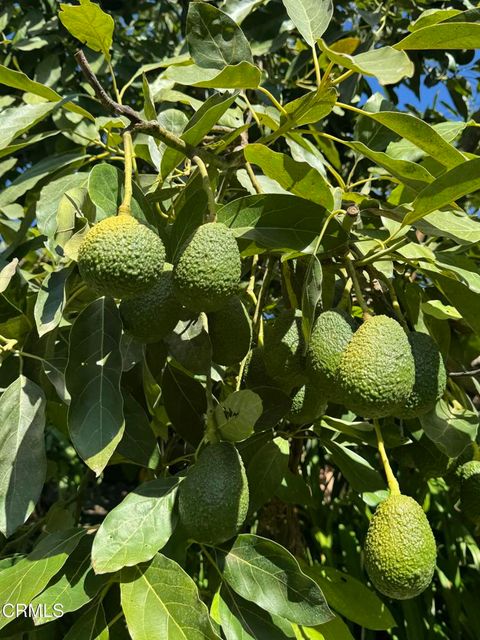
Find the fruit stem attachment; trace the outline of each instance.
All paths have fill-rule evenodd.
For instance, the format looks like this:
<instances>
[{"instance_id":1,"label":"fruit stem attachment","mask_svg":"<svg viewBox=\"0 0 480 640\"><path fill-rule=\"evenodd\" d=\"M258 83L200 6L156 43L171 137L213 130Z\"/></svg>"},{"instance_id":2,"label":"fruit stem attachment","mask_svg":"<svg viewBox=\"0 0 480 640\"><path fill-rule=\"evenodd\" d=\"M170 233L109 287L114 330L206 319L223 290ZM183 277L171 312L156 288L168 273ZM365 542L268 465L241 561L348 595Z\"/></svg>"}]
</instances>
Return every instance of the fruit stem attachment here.
<instances>
[{"instance_id":1,"label":"fruit stem attachment","mask_svg":"<svg viewBox=\"0 0 480 640\"><path fill-rule=\"evenodd\" d=\"M350 258L345 257L345 263L348 274L352 281L353 286L355 294L357 301L360 306L362 310L363 319L365 320L369 319L373 315L369 309L362 292L356 272L353 264Z\"/></svg>"},{"instance_id":2,"label":"fruit stem attachment","mask_svg":"<svg viewBox=\"0 0 480 640\"><path fill-rule=\"evenodd\" d=\"M215 410L212 384L211 367L209 366L206 375L206 395L207 409L206 416L205 441L212 443L216 443L220 440L215 420L214 411ZM208 317L203 311L200 315L204 329L208 333Z\"/></svg>"},{"instance_id":3,"label":"fruit stem attachment","mask_svg":"<svg viewBox=\"0 0 480 640\"><path fill-rule=\"evenodd\" d=\"M377 438L378 448L379 453L384 469L385 474L390 492L391 495L400 495L401 493L397 479L395 477L389 462L386 452L383 438L378 420L374 419L373 422Z\"/></svg>"},{"instance_id":4,"label":"fruit stem attachment","mask_svg":"<svg viewBox=\"0 0 480 640\"><path fill-rule=\"evenodd\" d=\"M216 222L216 206L215 197L211 185L206 165L199 156L195 155L192 159L197 166L202 180L202 185L207 197L207 214L205 217L204 222Z\"/></svg>"},{"instance_id":5,"label":"fruit stem attachment","mask_svg":"<svg viewBox=\"0 0 480 640\"><path fill-rule=\"evenodd\" d=\"M133 159L134 153L131 133L126 130L123 134L124 154L125 152L124 161L124 197L118 209L118 215L131 215L132 185L132 179Z\"/></svg>"}]
</instances>

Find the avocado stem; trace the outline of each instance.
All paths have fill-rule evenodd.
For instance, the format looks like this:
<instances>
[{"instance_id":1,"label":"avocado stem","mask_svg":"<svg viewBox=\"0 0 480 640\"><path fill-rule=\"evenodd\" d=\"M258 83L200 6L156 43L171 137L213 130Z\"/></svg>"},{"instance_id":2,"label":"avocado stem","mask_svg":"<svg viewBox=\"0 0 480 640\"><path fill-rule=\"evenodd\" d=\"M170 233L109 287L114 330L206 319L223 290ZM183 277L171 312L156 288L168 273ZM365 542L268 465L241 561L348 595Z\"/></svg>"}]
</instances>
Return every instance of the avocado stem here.
<instances>
[{"instance_id":1,"label":"avocado stem","mask_svg":"<svg viewBox=\"0 0 480 640\"><path fill-rule=\"evenodd\" d=\"M395 290L393 284L389 278L373 266L368 266L366 270L370 272L372 278L375 278L385 284L388 290L392 305L394 311L396 315L398 320L402 326L404 330L408 333L409 329L407 322L403 313L401 309L397 295Z\"/></svg>"},{"instance_id":2,"label":"avocado stem","mask_svg":"<svg viewBox=\"0 0 480 640\"><path fill-rule=\"evenodd\" d=\"M118 215L131 215L132 185L132 179L133 157L134 155L132 137L130 131L125 131L123 134L124 154L125 152L124 161L124 197L118 209Z\"/></svg>"},{"instance_id":3,"label":"avocado stem","mask_svg":"<svg viewBox=\"0 0 480 640\"><path fill-rule=\"evenodd\" d=\"M196 165L201 176L203 189L207 197L207 214L205 217L204 222L216 222L216 205L215 198L210 181L207 168L202 159L196 154L192 159Z\"/></svg>"},{"instance_id":4,"label":"avocado stem","mask_svg":"<svg viewBox=\"0 0 480 640\"><path fill-rule=\"evenodd\" d=\"M380 427L378 420L374 419L373 422L377 438L378 448L379 453L384 469L385 474L390 492L391 495L400 495L401 493L398 481L396 479L389 462L385 448L384 442Z\"/></svg>"},{"instance_id":5,"label":"avocado stem","mask_svg":"<svg viewBox=\"0 0 480 640\"><path fill-rule=\"evenodd\" d=\"M364 321L369 319L372 315L372 314L366 302L362 292L356 272L352 261L349 257L345 257L345 263L349 277L351 278L356 298L358 303L361 308Z\"/></svg>"},{"instance_id":6,"label":"avocado stem","mask_svg":"<svg viewBox=\"0 0 480 640\"><path fill-rule=\"evenodd\" d=\"M220 441L220 438L215 420L214 409L215 411L212 385L211 368L209 367L206 376L206 394L207 410L206 417L205 440L213 444ZM208 316L202 311L201 316L204 329L208 334Z\"/></svg>"}]
</instances>

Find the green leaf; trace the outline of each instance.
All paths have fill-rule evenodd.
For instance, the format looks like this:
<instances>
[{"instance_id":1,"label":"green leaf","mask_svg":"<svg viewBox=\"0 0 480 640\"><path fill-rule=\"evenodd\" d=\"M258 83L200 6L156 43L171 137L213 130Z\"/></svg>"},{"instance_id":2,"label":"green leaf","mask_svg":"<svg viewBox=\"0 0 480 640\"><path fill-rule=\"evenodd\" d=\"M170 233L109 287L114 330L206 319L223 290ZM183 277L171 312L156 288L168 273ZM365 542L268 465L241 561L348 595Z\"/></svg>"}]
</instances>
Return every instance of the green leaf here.
<instances>
[{"instance_id":1,"label":"green leaf","mask_svg":"<svg viewBox=\"0 0 480 640\"><path fill-rule=\"evenodd\" d=\"M24 522L32 512L40 496L45 479L47 465L44 438L45 416L45 397L42 389L22 375L7 387L0 399L0 530L7 538Z\"/></svg>"},{"instance_id":2,"label":"green leaf","mask_svg":"<svg viewBox=\"0 0 480 640\"><path fill-rule=\"evenodd\" d=\"M273 441L268 441L258 448L250 459L246 463L246 471L249 487L249 513L253 513L259 509L266 501L272 498L288 471L288 462L289 456L288 443L280 438L277 438Z\"/></svg>"},{"instance_id":3,"label":"green leaf","mask_svg":"<svg viewBox=\"0 0 480 640\"><path fill-rule=\"evenodd\" d=\"M320 589L313 580L302 572L294 556L279 544L256 535L248 534L240 534L225 558L224 571L224 578L236 593L244 598L255 603L270 613L296 623L311 626L327 622L333 616Z\"/></svg>"},{"instance_id":4,"label":"green leaf","mask_svg":"<svg viewBox=\"0 0 480 640\"><path fill-rule=\"evenodd\" d=\"M13 154L17 151L36 143L57 135L58 135L59 132L49 132L41 133L27 137L22 137L20 140L1 149L0 150L0 158Z\"/></svg>"},{"instance_id":5,"label":"green leaf","mask_svg":"<svg viewBox=\"0 0 480 640\"><path fill-rule=\"evenodd\" d=\"M122 325L119 313L113 299L102 297L86 306L76 319L71 329L69 354L66 372L66 384L72 399L69 407L68 420L70 436L79 455L98 476L107 464L123 434L124 429L123 400L120 389L121 365L120 341Z\"/></svg>"},{"instance_id":6,"label":"green leaf","mask_svg":"<svg viewBox=\"0 0 480 640\"><path fill-rule=\"evenodd\" d=\"M194 146L198 145L202 141L204 137L220 119L237 98L237 92L226 92L222 94L216 94L208 98L195 113L182 130L181 137L184 141ZM183 154L168 147L163 155L161 165L161 173L162 177L166 177L183 159ZM201 182L198 180L198 186L201 187Z\"/></svg>"},{"instance_id":7,"label":"green leaf","mask_svg":"<svg viewBox=\"0 0 480 640\"><path fill-rule=\"evenodd\" d=\"M190 54L196 64L201 67L219 69L246 61L253 64L252 53L247 39L242 31L229 15L213 6L203 2L192 2L189 6L187 18L187 42Z\"/></svg>"},{"instance_id":8,"label":"green leaf","mask_svg":"<svg viewBox=\"0 0 480 640\"><path fill-rule=\"evenodd\" d=\"M252 602L246 600L231 590L227 584L223 583L220 592L216 593L219 621L223 632L227 640L286 640L292 636L290 632L287 636L283 630L276 625L269 613Z\"/></svg>"},{"instance_id":9,"label":"green leaf","mask_svg":"<svg viewBox=\"0 0 480 640\"><path fill-rule=\"evenodd\" d=\"M35 607L41 606L39 610L40 615L35 617L35 624L43 624L49 622L55 614L57 608L61 606L63 614L78 610L89 602L95 597L102 586L107 583L107 578L95 575L91 566L92 535L83 537L66 562L61 572L55 576L45 590L34 598L31 604Z\"/></svg>"},{"instance_id":10,"label":"green leaf","mask_svg":"<svg viewBox=\"0 0 480 640\"><path fill-rule=\"evenodd\" d=\"M90 198L97 208L96 222L97 222L107 217L116 215L118 207L122 201L124 189L124 176L122 171L116 167L105 163L101 163L94 166L89 174L87 187ZM139 220L157 226L158 221L158 217L153 214L145 197L139 188L134 182L133 187L133 196L131 204L132 211L132 215Z\"/></svg>"},{"instance_id":11,"label":"green leaf","mask_svg":"<svg viewBox=\"0 0 480 640\"><path fill-rule=\"evenodd\" d=\"M103 53L107 59L110 59L110 50L112 43L114 24L113 18L102 10L100 6L88 0L79 0L80 5L60 4L59 19L67 30L76 38L93 50Z\"/></svg>"},{"instance_id":12,"label":"green leaf","mask_svg":"<svg viewBox=\"0 0 480 640\"><path fill-rule=\"evenodd\" d=\"M13 140L27 131L48 116L57 106L55 103L49 102L50 103L31 104L16 106L2 111L2 137L0 143L0 149L7 147Z\"/></svg>"},{"instance_id":13,"label":"green leaf","mask_svg":"<svg viewBox=\"0 0 480 640\"><path fill-rule=\"evenodd\" d=\"M81 187L87 184L88 173L79 172L63 176L50 182L42 188L36 209L37 221L37 225L40 232L52 239L57 230L57 214L60 202L67 191L74 188Z\"/></svg>"},{"instance_id":14,"label":"green leaf","mask_svg":"<svg viewBox=\"0 0 480 640\"><path fill-rule=\"evenodd\" d=\"M301 306L302 312L302 327L305 343L308 344L315 319L321 309L322 301L322 289L323 273L321 263L317 256L312 254L310 257L303 285Z\"/></svg>"},{"instance_id":15,"label":"green leaf","mask_svg":"<svg viewBox=\"0 0 480 640\"><path fill-rule=\"evenodd\" d=\"M331 0L282 0L285 7L290 18L306 42L312 47L323 34L326 30L331 20L333 13L333 4Z\"/></svg>"},{"instance_id":16,"label":"green leaf","mask_svg":"<svg viewBox=\"0 0 480 640\"><path fill-rule=\"evenodd\" d=\"M217 212L218 220L232 228L242 247L252 244L258 248L280 251L290 250L311 253L316 239L325 221L327 211L318 204L296 196L283 194L261 194L238 198L221 207ZM347 244L347 234L334 218L328 225L318 252L319 256L338 251Z\"/></svg>"},{"instance_id":17,"label":"green leaf","mask_svg":"<svg viewBox=\"0 0 480 640\"><path fill-rule=\"evenodd\" d=\"M229 65L220 70L213 68L205 68L194 64L186 65L173 65L165 72L164 77L179 84L206 88L229 89L254 89L259 86L261 79L261 73L260 69L249 62L244 61L234 65Z\"/></svg>"},{"instance_id":18,"label":"green leaf","mask_svg":"<svg viewBox=\"0 0 480 640\"><path fill-rule=\"evenodd\" d=\"M446 205L452 204L456 200L465 195L470 194L480 189L480 158L476 158L465 162L455 167L444 173L423 189L418 195L412 204L412 211L406 215L402 223L404 225L413 224L418 220L430 213Z\"/></svg>"},{"instance_id":19,"label":"green leaf","mask_svg":"<svg viewBox=\"0 0 480 640\"><path fill-rule=\"evenodd\" d=\"M0 603L29 604L37 594L45 588L50 580L62 567L85 534L85 529L69 529L47 535L38 543L28 555L11 566L0 571ZM0 630L19 614L15 608L12 612L8 609L0 608Z\"/></svg>"},{"instance_id":20,"label":"green leaf","mask_svg":"<svg viewBox=\"0 0 480 640\"><path fill-rule=\"evenodd\" d=\"M246 160L259 166L265 175L275 180L285 189L293 194L319 204L329 211L334 205L332 192L328 184L322 175L308 164L304 162L298 162L285 154L273 151L263 144L249 144L244 150Z\"/></svg>"},{"instance_id":21,"label":"green leaf","mask_svg":"<svg viewBox=\"0 0 480 640\"><path fill-rule=\"evenodd\" d=\"M374 592L357 579L332 567L316 565L303 569L319 586L322 590L329 605L338 613L364 628L375 630L386 630L396 626L395 621L387 607Z\"/></svg>"},{"instance_id":22,"label":"green leaf","mask_svg":"<svg viewBox=\"0 0 480 640\"><path fill-rule=\"evenodd\" d=\"M165 339L169 352L182 367L188 371L197 374L201 373L205 374L209 371L211 366L212 350L210 339L203 322L201 316L196 318L178 322L174 330Z\"/></svg>"},{"instance_id":23,"label":"green leaf","mask_svg":"<svg viewBox=\"0 0 480 640\"><path fill-rule=\"evenodd\" d=\"M62 319L62 315L66 300L65 288L67 280L72 271L72 267L67 267L50 273L45 278L42 283L35 302L34 310L34 314L38 335L41 337L56 328Z\"/></svg>"},{"instance_id":24,"label":"green leaf","mask_svg":"<svg viewBox=\"0 0 480 640\"><path fill-rule=\"evenodd\" d=\"M331 621L314 627L309 627L293 625L296 640L354 640L354 638L345 622L336 615Z\"/></svg>"},{"instance_id":25,"label":"green leaf","mask_svg":"<svg viewBox=\"0 0 480 640\"><path fill-rule=\"evenodd\" d=\"M338 466L349 483L355 491L362 492L374 491L385 487L385 483L381 475L372 467L368 461L347 446L330 441L323 441L324 446L331 452L334 463Z\"/></svg>"},{"instance_id":26,"label":"green leaf","mask_svg":"<svg viewBox=\"0 0 480 640\"><path fill-rule=\"evenodd\" d=\"M438 300L430 300L421 303L421 308L424 313L440 320L458 320L462 319L461 314L453 307L449 305L445 305L442 301Z\"/></svg>"},{"instance_id":27,"label":"green leaf","mask_svg":"<svg viewBox=\"0 0 480 640\"><path fill-rule=\"evenodd\" d=\"M348 69L353 70L362 75L375 77L382 85L395 84L406 77L411 78L414 73L414 66L405 52L396 50L394 47L387 46L374 49L355 55L349 55L345 53L341 53L329 48L324 41L320 41L320 47L331 61Z\"/></svg>"},{"instance_id":28,"label":"green leaf","mask_svg":"<svg viewBox=\"0 0 480 640\"><path fill-rule=\"evenodd\" d=\"M176 523L176 515L173 511L179 482L179 478L160 478L137 487L121 503L108 513L95 536L92 551L92 564L97 574L114 572L126 566L132 566L152 559L159 549L164 547L171 535Z\"/></svg>"},{"instance_id":29,"label":"green leaf","mask_svg":"<svg viewBox=\"0 0 480 640\"><path fill-rule=\"evenodd\" d=\"M240 390L232 393L215 408L215 420L223 440L227 440L233 442L238 442L246 439L253 433L255 424L262 414L263 410L262 400L258 395L250 390Z\"/></svg>"},{"instance_id":30,"label":"green leaf","mask_svg":"<svg viewBox=\"0 0 480 640\"><path fill-rule=\"evenodd\" d=\"M58 102L62 100L62 96L60 95L50 87L30 79L27 75L21 72L8 68L4 65L0 65L0 84L32 93L46 99L50 102ZM66 102L61 106L68 110L83 116L91 120L94 120L93 116L87 111L81 107L71 102Z\"/></svg>"},{"instance_id":31,"label":"green leaf","mask_svg":"<svg viewBox=\"0 0 480 640\"><path fill-rule=\"evenodd\" d=\"M287 119L282 115L280 120L281 124L280 128L282 132L295 126L315 123L321 120L331 113L338 97L338 94L335 88L331 87L326 89L311 91L296 99L285 104L284 109L290 117Z\"/></svg>"},{"instance_id":32,"label":"green leaf","mask_svg":"<svg viewBox=\"0 0 480 640\"><path fill-rule=\"evenodd\" d=\"M395 45L396 50L455 50L476 49L480 48L480 24L455 22L456 23L443 23L427 26L416 30L412 33L408 35Z\"/></svg>"},{"instance_id":33,"label":"green leaf","mask_svg":"<svg viewBox=\"0 0 480 640\"><path fill-rule=\"evenodd\" d=\"M399 135L413 143L447 168L452 168L465 162L465 158L462 153L450 144L427 123L416 117L406 113L383 111L374 113L363 110L361 114L381 124Z\"/></svg>"},{"instance_id":34,"label":"green leaf","mask_svg":"<svg viewBox=\"0 0 480 640\"><path fill-rule=\"evenodd\" d=\"M124 406L125 428L123 436L116 450L114 455L122 460L127 460L143 467L155 469L158 464L158 450L157 441L150 425L150 421L144 409L135 399L132 395L124 391ZM140 352L140 361L143 357L143 349ZM123 334L122 341L123 342L126 334Z\"/></svg>"},{"instance_id":35,"label":"green leaf","mask_svg":"<svg viewBox=\"0 0 480 640\"><path fill-rule=\"evenodd\" d=\"M106 619L104 607L101 599L99 599L78 618L65 636L63 640L110 640L109 626Z\"/></svg>"},{"instance_id":36,"label":"green leaf","mask_svg":"<svg viewBox=\"0 0 480 640\"><path fill-rule=\"evenodd\" d=\"M430 440L435 443L439 450L452 458L457 458L464 450L468 445L475 441L479 425L478 416L475 411L463 410L459 412L453 410L446 401L440 400L432 410L419 418L423 429Z\"/></svg>"},{"instance_id":37,"label":"green leaf","mask_svg":"<svg viewBox=\"0 0 480 640\"><path fill-rule=\"evenodd\" d=\"M121 573L121 601L127 624L132 640L144 640L148 638L161 638L165 640L220 640L214 631L205 604L200 600L197 588L194 582L177 563L161 554L157 554L151 562L124 569Z\"/></svg>"}]
</instances>

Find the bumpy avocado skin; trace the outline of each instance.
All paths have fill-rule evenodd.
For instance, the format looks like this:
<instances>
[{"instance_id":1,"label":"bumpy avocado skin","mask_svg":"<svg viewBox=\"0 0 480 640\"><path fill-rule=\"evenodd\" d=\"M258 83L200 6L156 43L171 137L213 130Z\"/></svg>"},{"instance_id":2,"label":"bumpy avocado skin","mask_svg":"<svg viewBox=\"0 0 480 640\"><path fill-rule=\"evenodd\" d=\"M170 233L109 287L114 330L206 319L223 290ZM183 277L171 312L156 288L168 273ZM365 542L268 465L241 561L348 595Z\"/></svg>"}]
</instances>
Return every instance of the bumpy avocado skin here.
<instances>
[{"instance_id":1,"label":"bumpy avocado skin","mask_svg":"<svg viewBox=\"0 0 480 640\"><path fill-rule=\"evenodd\" d=\"M248 482L243 463L235 447L226 441L209 445L201 452L196 462L189 470L179 489L179 512L180 520L188 536L197 542L211 544L217 544L232 538L238 531L244 522L248 511L249 497Z\"/></svg>"},{"instance_id":2,"label":"bumpy avocado skin","mask_svg":"<svg viewBox=\"0 0 480 640\"><path fill-rule=\"evenodd\" d=\"M147 343L158 341L172 331L182 315L182 307L174 295L172 277L172 265L166 264L165 269L153 287L143 294L121 301L120 310L125 330L138 340Z\"/></svg>"},{"instance_id":3,"label":"bumpy avocado skin","mask_svg":"<svg viewBox=\"0 0 480 640\"><path fill-rule=\"evenodd\" d=\"M119 215L103 219L91 228L80 245L78 255L78 264L81 275L85 282L99 294L120 298L126 298L146 291L155 284L163 269L165 258L165 249L163 243L156 233L131 216Z\"/></svg>"},{"instance_id":4,"label":"bumpy avocado skin","mask_svg":"<svg viewBox=\"0 0 480 640\"><path fill-rule=\"evenodd\" d=\"M229 299L238 292L241 274L241 262L239 250L234 236L231 230L222 223L206 223L201 226L192 234L183 247L174 268L174 280L175 292L180 302L193 311L204 312L216 311L226 304Z\"/></svg>"},{"instance_id":5,"label":"bumpy avocado skin","mask_svg":"<svg viewBox=\"0 0 480 640\"><path fill-rule=\"evenodd\" d=\"M432 579L436 561L436 544L430 525L422 508L412 497L401 495L395 495L388 498L378 506L370 522L365 543L365 564L369 577L376 588L386 596L401 600L409 599L418 595L428 587Z\"/></svg>"},{"instance_id":6,"label":"bumpy avocado skin","mask_svg":"<svg viewBox=\"0 0 480 640\"><path fill-rule=\"evenodd\" d=\"M345 312L341 310L329 310L320 314L313 328L307 352L306 366L308 375L313 384L326 396L334 402L342 402L337 376L342 354L347 345L350 341L356 328L353 319Z\"/></svg>"},{"instance_id":7,"label":"bumpy avocado skin","mask_svg":"<svg viewBox=\"0 0 480 640\"><path fill-rule=\"evenodd\" d=\"M303 338L301 320L292 310L285 310L272 322L266 326L264 341L264 359L267 372L281 387L289 390L302 385L307 381L303 352Z\"/></svg>"},{"instance_id":8,"label":"bumpy avocado skin","mask_svg":"<svg viewBox=\"0 0 480 640\"><path fill-rule=\"evenodd\" d=\"M212 346L212 361L218 364L228 366L241 362L249 352L252 338L252 326L248 312L241 300L236 295L228 301L224 307L215 312L208 314L208 325L210 338Z\"/></svg>"},{"instance_id":9,"label":"bumpy avocado skin","mask_svg":"<svg viewBox=\"0 0 480 640\"><path fill-rule=\"evenodd\" d=\"M408 338L400 324L393 319L383 315L369 318L355 333L342 354L338 376L342 394L342 403L348 408L363 417L377 418L391 415L404 406L412 390L415 379L414 362Z\"/></svg>"},{"instance_id":10,"label":"bumpy avocado skin","mask_svg":"<svg viewBox=\"0 0 480 640\"><path fill-rule=\"evenodd\" d=\"M442 396L446 387L447 376L443 360L436 343L428 334L417 332L408 335L415 366L415 382L412 390L407 399L405 405L395 412L396 417L407 418L413 418L424 414L431 410Z\"/></svg>"},{"instance_id":11,"label":"bumpy avocado skin","mask_svg":"<svg viewBox=\"0 0 480 640\"><path fill-rule=\"evenodd\" d=\"M308 424L313 422L318 419L324 414L327 407L327 402L317 388L309 384L301 387L293 396L291 409L287 417L288 421L295 425Z\"/></svg>"},{"instance_id":12,"label":"bumpy avocado skin","mask_svg":"<svg viewBox=\"0 0 480 640\"><path fill-rule=\"evenodd\" d=\"M463 514L474 524L480 524L480 461L476 460L472 460L462 465L458 471L458 475L460 479L460 507Z\"/></svg>"}]
</instances>

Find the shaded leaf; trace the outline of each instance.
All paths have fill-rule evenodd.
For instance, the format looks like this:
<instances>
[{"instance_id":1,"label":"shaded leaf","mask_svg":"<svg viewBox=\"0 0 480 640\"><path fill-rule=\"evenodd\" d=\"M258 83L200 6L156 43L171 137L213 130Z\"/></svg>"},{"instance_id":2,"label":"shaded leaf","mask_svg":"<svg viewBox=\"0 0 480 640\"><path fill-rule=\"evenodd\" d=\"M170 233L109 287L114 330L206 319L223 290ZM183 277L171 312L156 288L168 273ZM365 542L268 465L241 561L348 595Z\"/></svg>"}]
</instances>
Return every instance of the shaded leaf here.
<instances>
[{"instance_id":1,"label":"shaded leaf","mask_svg":"<svg viewBox=\"0 0 480 640\"><path fill-rule=\"evenodd\" d=\"M166 411L175 429L183 438L196 447L202 438L204 429L204 417L207 408L205 390L202 384L184 373L171 364L167 364L162 379L162 396Z\"/></svg>"},{"instance_id":2,"label":"shaded leaf","mask_svg":"<svg viewBox=\"0 0 480 640\"><path fill-rule=\"evenodd\" d=\"M234 442L239 442L249 437L254 431L255 424L262 414L263 410L262 400L257 394L250 390L240 390L232 393L216 407L214 414L217 426L220 432L222 439Z\"/></svg>"},{"instance_id":3,"label":"shaded leaf","mask_svg":"<svg viewBox=\"0 0 480 640\"><path fill-rule=\"evenodd\" d=\"M46 473L46 460L44 436L45 418L45 397L41 388L22 375L6 389L0 399L0 531L7 537L23 524L34 509L42 490Z\"/></svg>"},{"instance_id":4,"label":"shaded leaf","mask_svg":"<svg viewBox=\"0 0 480 640\"><path fill-rule=\"evenodd\" d=\"M254 454L246 463L246 471L249 487L249 513L253 513L259 509L266 501L272 498L288 471L288 443L280 438L277 438L273 441L269 441L257 448Z\"/></svg>"},{"instance_id":5,"label":"shaded leaf","mask_svg":"<svg viewBox=\"0 0 480 640\"><path fill-rule=\"evenodd\" d=\"M452 458L457 458L471 442L474 442L479 428L479 422L478 415L472 411L464 410L457 412L451 409L446 401L440 400L432 410L419 418L426 435L435 443L439 450Z\"/></svg>"},{"instance_id":6,"label":"shaded leaf","mask_svg":"<svg viewBox=\"0 0 480 640\"><path fill-rule=\"evenodd\" d=\"M65 636L63 640L109 640L110 636L109 630L101 598L90 607L78 618Z\"/></svg>"},{"instance_id":7,"label":"shaded leaf","mask_svg":"<svg viewBox=\"0 0 480 640\"><path fill-rule=\"evenodd\" d=\"M67 280L72 271L72 267L67 267L51 273L43 280L35 302L34 311L34 315L38 334L40 338L57 327L61 320L66 298L65 289Z\"/></svg>"},{"instance_id":8,"label":"shaded leaf","mask_svg":"<svg viewBox=\"0 0 480 640\"><path fill-rule=\"evenodd\" d=\"M77 451L87 465L99 475L108 462L123 434L124 429L123 400L120 388L120 382L122 367L120 344L122 325L119 313L113 299L102 297L89 304L78 316L71 329L69 355L66 373L66 384L72 399L69 407L68 418L70 436Z\"/></svg>"},{"instance_id":9,"label":"shaded leaf","mask_svg":"<svg viewBox=\"0 0 480 640\"><path fill-rule=\"evenodd\" d=\"M334 463L338 466L353 489L359 492L364 492L373 491L385 488L385 482L379 472L374 469L366 459L361 456L355 451L344 445L330 441L323 441L324 446L331 452Z\"/></svg>"}]
</instances>

